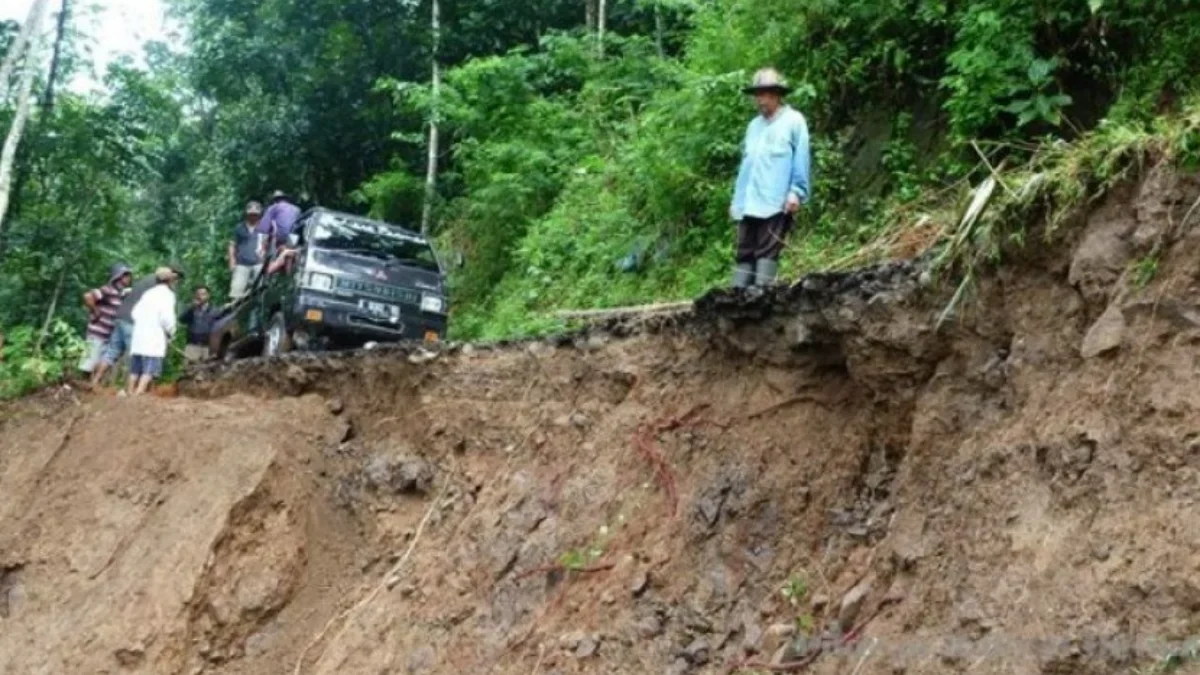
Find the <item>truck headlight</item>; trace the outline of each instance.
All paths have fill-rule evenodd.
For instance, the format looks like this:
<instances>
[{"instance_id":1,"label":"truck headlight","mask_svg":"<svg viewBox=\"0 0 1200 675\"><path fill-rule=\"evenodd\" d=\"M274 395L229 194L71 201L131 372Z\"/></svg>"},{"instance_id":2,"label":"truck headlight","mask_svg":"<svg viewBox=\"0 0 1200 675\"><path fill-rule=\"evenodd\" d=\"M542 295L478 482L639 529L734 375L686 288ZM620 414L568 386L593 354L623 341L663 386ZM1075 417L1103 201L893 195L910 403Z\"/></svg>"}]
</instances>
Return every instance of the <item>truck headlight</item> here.
<instances>
[{"instance_id":1,"label":"truck headlight","mask_svg":"<svg viewBox=\"0 0 1200 675\"><path fill-rule=\"evenodd\" d=\"M308 274L306 286L312 289L322 291L331 291L333 287L333 276L326 274L313 272Z\"/></svg>"},{"instance_id":2,"label":"truck headlight","mask_svg":"<svg viewBox=\"0 0 1200 675\"><path fill-rule=\"evenodd\" d=\"M421 302L421 310L425 312L437 313L441 313L444 307L443 298L431 295L422 295Z\"/></svg>"}]
</instances>

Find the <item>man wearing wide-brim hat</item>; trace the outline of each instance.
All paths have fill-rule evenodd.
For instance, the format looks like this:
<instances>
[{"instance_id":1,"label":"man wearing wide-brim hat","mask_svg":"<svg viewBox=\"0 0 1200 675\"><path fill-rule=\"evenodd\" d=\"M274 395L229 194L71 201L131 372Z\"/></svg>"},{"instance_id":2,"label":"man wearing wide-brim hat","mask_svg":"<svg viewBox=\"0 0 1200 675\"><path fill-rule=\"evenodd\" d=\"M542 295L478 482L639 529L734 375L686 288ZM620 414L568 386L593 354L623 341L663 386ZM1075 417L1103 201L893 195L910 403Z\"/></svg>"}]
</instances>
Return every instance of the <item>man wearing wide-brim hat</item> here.
<instances>
[{"instance_id":1,"label":"man wearing wide-brim hat","mask_svg":"<svg viewBox=\"0 0 1200 675\"><path fill-rule=\"evenodd\" d=\"M268 238L268 255L272 254L276 249L285 245L290 234L301 214L301 209L292 202L287 193L281 190L274 190L269 199L270 205L266 210L256 231Z\"/></svg>"},{"instance_id":2,"label":"man wearing wide-brim hat","mask_svg":"<svg viewBox=\"0 0 1200 675\"><path fill-rule=\"evenodd\" d=\"M784 98L791 90L780 74L773 68L764 68L755 74L751 85L742 90L754 97L759 114L748 126L742 148L743 153L730 212L733 219L739 222L736 249L736 267L733 283L734 287L765 286L774 282L778 272L778 262L796 214L809 199L810 148L807 124L803 115L785 103Z\"/></svg>"}]
</instances>

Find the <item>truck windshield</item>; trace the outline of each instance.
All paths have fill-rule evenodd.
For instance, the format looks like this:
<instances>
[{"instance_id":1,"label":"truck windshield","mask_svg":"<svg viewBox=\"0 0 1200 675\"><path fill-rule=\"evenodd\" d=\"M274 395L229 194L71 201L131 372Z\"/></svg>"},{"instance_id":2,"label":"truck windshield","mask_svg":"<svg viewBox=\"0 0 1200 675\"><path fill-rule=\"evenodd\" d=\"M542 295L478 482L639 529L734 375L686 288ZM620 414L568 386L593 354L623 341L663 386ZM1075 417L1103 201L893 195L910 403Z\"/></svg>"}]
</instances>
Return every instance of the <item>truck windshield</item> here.
<instances>
[{"instance_id":1,"label":"truck windshield","mask_svg":"<svg viewBox=\"0 0 1200 675\"><path fill-rule=\"evenodd\" d=\"M437 271L439 267L437 259L430 245L423 239L389 227L366 222L354 221L324 214L315 224L309 238L310 243L319 249L339 251L373 257L391 262Z\"/></svg>"}]
</instances>

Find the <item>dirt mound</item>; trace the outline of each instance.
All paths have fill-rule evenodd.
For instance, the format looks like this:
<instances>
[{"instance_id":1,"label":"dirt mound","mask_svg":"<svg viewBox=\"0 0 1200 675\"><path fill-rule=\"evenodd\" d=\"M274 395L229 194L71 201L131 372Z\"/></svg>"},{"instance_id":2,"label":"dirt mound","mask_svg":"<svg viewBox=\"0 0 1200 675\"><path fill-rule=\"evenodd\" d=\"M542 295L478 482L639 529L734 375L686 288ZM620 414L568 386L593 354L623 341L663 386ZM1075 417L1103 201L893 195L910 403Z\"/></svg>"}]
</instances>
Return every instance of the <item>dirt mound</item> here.
<instances>
[{"instance_id":1,"label":"dirt mound","mask_svg":"<svg viewBox=\"0 0 1200 675\"><path fill-rule=\"evenodd\" d=\"M1029 673L1200 672L1184 646L1200 629L1200 527L1189 516L1200 500L1200 317L1197 239L1183 219L1200 192L1196 180L1158 169L1099 208L1062 244L1005 267L984 282L953 324L935 328L945 300L917 261L810 279L754 299L717 292L699 301L695 315L649 326L520 344L397 349L244 363L198 373L175 400L30 401L11 412L0 437L0 671L7 673L499 674L796 672L837 673Z\"/></svg>"}]
</instances>

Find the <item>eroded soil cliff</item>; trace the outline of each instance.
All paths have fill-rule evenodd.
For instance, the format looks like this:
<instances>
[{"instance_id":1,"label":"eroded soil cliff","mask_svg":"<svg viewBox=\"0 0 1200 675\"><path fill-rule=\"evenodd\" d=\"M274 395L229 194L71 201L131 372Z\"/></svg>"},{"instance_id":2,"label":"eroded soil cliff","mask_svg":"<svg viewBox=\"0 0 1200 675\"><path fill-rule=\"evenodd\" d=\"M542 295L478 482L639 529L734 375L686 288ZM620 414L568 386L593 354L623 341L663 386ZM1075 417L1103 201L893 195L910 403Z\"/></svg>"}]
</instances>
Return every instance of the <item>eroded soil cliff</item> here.
<instances>
[{"instance_id":1,"label":"eroded soil cliff","mask_svg":"<svg viewBox=\"0 0 1200 675\"><path fill-rule=\"evenodd\" d=\"M1059 242L1030 250L989 276L949 323L936 325L947 298L918 261L814 277L754 299L714 292L687 317L540 342L293 357L197 372L175 399L124 400L48 395L8 408L0 437L0 672L189 674L721 673L784 670L824 673L1113 673L1160 665L1163 650L1200 633L1200 340L1200 238L1184 219L1200 190L1192 178L1160 168L1109 198ZM1200 672L1184 657L1177 672Z\"/></svg>"}]
</instances>

